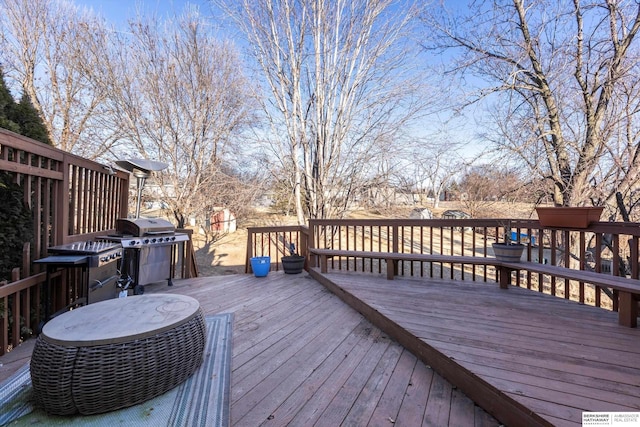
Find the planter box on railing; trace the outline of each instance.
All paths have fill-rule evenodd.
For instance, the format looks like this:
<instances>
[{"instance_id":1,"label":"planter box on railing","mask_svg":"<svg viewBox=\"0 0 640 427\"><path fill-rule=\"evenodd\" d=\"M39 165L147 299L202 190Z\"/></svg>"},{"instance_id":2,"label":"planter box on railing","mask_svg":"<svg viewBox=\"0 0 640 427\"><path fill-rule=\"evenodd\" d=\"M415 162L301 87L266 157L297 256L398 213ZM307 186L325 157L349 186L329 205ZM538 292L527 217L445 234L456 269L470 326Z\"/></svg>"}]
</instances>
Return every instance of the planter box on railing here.
<instances>
[{"instance_id":1,"label":"planter box on railing","mask_svg":"<svg viewBox=\"0 0 640 427\"><path fill-rule=\"evenodd\" d=\"M598 222L604 207L537 207L536 210L541 226L546 227L587 228L591 223Z\"/></svg>"}]
</instances>

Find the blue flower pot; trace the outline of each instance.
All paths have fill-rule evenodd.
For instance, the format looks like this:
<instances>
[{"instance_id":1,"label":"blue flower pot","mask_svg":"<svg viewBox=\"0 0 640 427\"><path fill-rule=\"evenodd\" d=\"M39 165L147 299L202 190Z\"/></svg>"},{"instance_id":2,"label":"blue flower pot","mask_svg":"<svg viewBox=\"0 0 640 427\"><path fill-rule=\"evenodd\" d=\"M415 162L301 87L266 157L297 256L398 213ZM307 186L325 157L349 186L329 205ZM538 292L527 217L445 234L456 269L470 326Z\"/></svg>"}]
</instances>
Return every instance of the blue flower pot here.
<instances>
[{"instance_id":1,"label":"blue flower pot","mask_svg":"<svg viewBox=\"0 0 640 427\"><path fill-rule=\"evenodd\" d=\"M252 257L250 260L252 269L254 273L255 277L266 277L270 269L270 256L263 256L261 257Z\"/></svg>"}]
</instances>

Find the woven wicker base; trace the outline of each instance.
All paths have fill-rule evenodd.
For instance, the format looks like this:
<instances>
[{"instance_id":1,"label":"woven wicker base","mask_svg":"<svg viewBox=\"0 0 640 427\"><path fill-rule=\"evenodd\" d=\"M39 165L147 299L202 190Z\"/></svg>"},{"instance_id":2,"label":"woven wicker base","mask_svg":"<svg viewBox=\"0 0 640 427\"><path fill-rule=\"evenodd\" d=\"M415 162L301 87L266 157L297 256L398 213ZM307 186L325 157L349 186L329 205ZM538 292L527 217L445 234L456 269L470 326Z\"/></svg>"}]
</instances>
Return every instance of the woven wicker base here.
<instances>
[{"instance_id":1,"label":"woven wicker base","mask_svg":"<svg viewBox=\"0 0 640 427\"><path fill-rule=\"evenodd\" d=\"M35 404L51 414L66 415L78 413L88 415L106 412L138 404L162 394L178 385L190 377L201 364L205 345L206 328L202 313L198 308L198 313L188 321L168 330L147 338L123 343L86 347L67 347L48 342L41 336L37 338L30 365Z\"/></svg>"}]
</instances>

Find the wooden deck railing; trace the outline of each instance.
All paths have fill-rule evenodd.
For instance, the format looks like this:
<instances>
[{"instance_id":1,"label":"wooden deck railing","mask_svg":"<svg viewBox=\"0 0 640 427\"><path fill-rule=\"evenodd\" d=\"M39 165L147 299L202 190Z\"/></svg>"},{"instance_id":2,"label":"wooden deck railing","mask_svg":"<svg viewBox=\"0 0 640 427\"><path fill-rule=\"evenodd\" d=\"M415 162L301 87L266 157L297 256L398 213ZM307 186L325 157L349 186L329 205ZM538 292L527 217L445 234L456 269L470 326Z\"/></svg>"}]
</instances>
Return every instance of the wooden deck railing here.
<instances>
[{"instance_id":1,"label":"wooden deck railing","mask_svg":"<svg viewBox=\"0 0 640 427\"><path fill-rule=\"evenodd\" d=\"M491 244L496 241L503 241L505 233L526 245L522 260L638 279L640 271L639 257L640 223L595 223L585 229L557 229L541 227L537 220L510 219L427 220L381 219L377 220L310 220L306 237L309 248L351 251L388 252L414 254L434 254L481 257L493 256ZM617 294L610 289L568 279L522 270L511 282L518 286L591 305L617 310ZM426 277L478 281L498 281L498 271L493 265L430 262L398 260L395 274L407 277ZM301 235L302 228L269 227L248 229L247 261L252 256L280 253L279 244L286 232L293 232L295 237ZM327 262L330 270L359 272L365 274L386 274L387 263L380 259L334 257Z\"/></svg>"},{"instance_id":2,"label":"wooden deck railing","mask_svg":"<svg viewBox=\"0 0 640 427\"><path fill-rule=\"evenodd\" d=\"M269 256L271 259L271 269L277 271L281 268L281 261L282 256L290 255L289 250L290 244L294 244L296 252L300 255L307 256L308 240L308 228L304 226L274 226L270 227L252 227L248 228L247 250L245 264L245 272L251 272L250 258L258 256Z\"/></svg>"},{"instance_id":3,"label":"wooden deck railing","mask_svg":"<svg viewBox=\"0 0 640 427\"><path fill-rule=\"evenodd\" d=\"M0 355L19 343L24 337L30 335L42 317L42 290L45 279L43 268L31 262L47 255L47 249L52 246L90 239L96 236L115 229L115 219L127 216L129 181L129 174L108 169L104 165L84 159L0 128L0 173L8 173L13 181L22 188L24 202L32 212L34 241L26 242L22 265L16 266L10 279L0 282ZM76 297L77 288L75 275L56 274L54 280L66 286L57 286L53 302L58 307L63 307Z\"/></svg>"},{"instance_id":4,"label":"wooden deck railing","mask_svg":"<svg viewBox=\"0 0 640 427\"><path fill-rule=\"evenodd\" d=\"M129 174L57 149L0 128L0 173L8 173L13 181L22 188L24 202L32 212L34 237L32 242L25 242L22 264L15 267L10 278L0 278L0 356L32 334L44 315L42 304L46 275L43 267L31 262L47 256L48 247L75 242L90 240L115 231L117 219L128 217ZM82 294L80 273L73 268L52 274L52 309L55 311L68 305ZM193 277L197 275L193 244L189 241L173 250L176 263L174 273L181 277ZM190 234L191 230L178 230Z\"/></svg>"}]
</instances>

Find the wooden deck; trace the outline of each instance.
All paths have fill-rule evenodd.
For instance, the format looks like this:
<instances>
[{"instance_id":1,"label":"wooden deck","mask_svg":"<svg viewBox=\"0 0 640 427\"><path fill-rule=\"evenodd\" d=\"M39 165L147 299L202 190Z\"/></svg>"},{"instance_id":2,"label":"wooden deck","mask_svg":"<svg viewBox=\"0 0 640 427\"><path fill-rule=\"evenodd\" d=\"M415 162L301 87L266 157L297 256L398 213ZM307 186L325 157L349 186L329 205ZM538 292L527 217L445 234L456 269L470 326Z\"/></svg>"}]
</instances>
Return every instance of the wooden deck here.
<instances>
[{"instance_id":1,"label":"wooden deck","mask_svg":"<svg viewBox=\"0 0 640 427\"><path fill-rule=\"evenodd\" d=\"M619 326L616 313L513 287L502 291L496 283L416 280L389 280L360 274L321 274L315 269L312 274L397 340L494 415L505 425L533 425L580 426L583 411L640 411L640 330Z\"/></svg>"},{"instance_id":2,"label":"wooden deck","mask_svg":"<svg viewBox=\"0 0 640 427\"><path fill-rule=\"evenodd\" d=\"M175 292L191 296L199 300L207 313L235 312L231 401L231 417L233 426L339 426L394 426L436 425L497 426L498 422L440 376L305 273L298 275L271 273L265 279L246 275L202 278L179 282L172 288L154 285L149 292Z\"/></svg>"},{"instance_id":3,"label":"wooden deck","mask_svg":"<svg viewBox=\"0 0 640 427\"><path fill-rule=\"evenodd\" d=\"M272 272L265 278L256 278L250 275L220 276L175 281L174 287L158 284L146 286L146 293L164 292L188 295L198 299L206 314L234 312L234 332L231 398L231 418L233 426L391 426L499 426L498 422L475 404L460 391L365 319L358 313L305 273L293 275ZM27 361L28 349L18 348L12 360L22 355L20 363L7 363L12 352L1 358L0 374L6 374L10 365L20 366Z\"/></svg>"},{"instance_id":4,"label":"wooden deck","mask_svg":"<svg viewBox=\"0 0 640 427\"><path fill-rule=\"evenodd\" d=\"M336 292L336 296L306 273L291 275L271 272L265 279L242 275L176 280L173 288L160 284L146 286L147 293L164 292L188 295L198 299L206 314L235 312L231 398L231 417L233 426L339 426L463 426L580 425L582 411L640 411L640 330L618 326L616 314L517 288L501 290L496 283L475 283L405 279L390 280L361 274L325 274L315 270L310 273ZM0 358L0 379L27 360L28 344ZM365 313L383 332L339 298ZM475 401L497 415L498 421L476 405Z\"/></svg>"}]
</instances>

